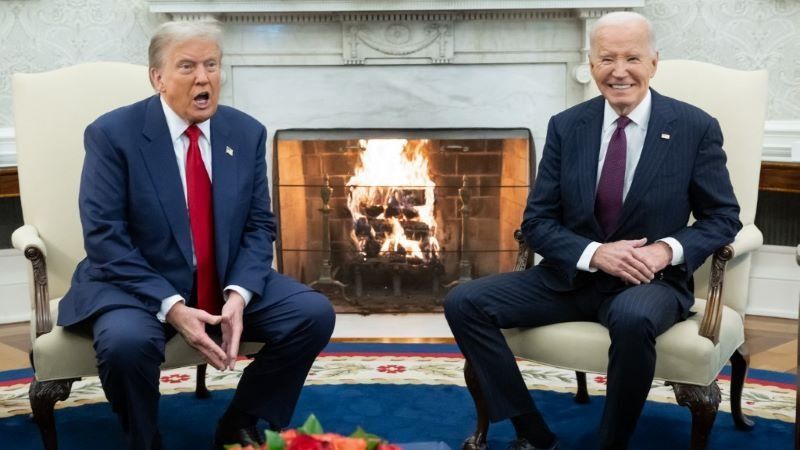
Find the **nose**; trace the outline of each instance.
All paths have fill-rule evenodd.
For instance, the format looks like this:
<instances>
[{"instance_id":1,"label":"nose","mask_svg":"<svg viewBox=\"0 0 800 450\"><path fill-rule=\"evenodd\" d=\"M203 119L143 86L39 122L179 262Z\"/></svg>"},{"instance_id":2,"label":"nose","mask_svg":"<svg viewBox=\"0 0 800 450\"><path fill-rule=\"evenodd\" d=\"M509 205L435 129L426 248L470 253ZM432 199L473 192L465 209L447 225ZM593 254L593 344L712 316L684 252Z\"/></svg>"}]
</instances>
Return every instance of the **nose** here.
<instances>
[{"instance_id":1,"label":"nose","mask_svg":"<svg viewBox=\"0 0 800 450\"><path fill-rule=\"evenodd\" d=\"M619 78L624 78L627 74L627 69L628 65L627 61L622 59L614 60L612 71L612 76Z\"/></svg>"},{"instance_id":2,"label":"nose","mask_svg":"<svg viewBox=\"0 0 800 450\"><path fill-rule=\"evenodd\" d=\"M196 73L196 81L195 79L196 84L204 84L208 83L209 79L207 70L202 64L197 66Z\"/></svg>"}]
</instances>

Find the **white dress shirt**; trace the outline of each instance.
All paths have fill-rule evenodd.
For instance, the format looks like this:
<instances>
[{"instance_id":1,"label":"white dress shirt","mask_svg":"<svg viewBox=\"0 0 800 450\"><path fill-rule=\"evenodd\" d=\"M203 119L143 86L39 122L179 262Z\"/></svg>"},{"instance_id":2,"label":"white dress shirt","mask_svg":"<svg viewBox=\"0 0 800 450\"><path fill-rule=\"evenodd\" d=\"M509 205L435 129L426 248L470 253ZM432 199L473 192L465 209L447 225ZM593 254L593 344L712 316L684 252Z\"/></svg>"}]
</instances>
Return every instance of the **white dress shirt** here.
<instances>
[{"instance_id":1,"label":"white dress shirt","mask_svg":"<svg viewBox=\"0 0 800 450\"><path fill-rule=\"evenodd\" d=\"M173 111L162 97L160 97L161 102L169 130L175 153L184 193L184 198L188 207L188 203L186 183L186 159L189 142L189 138L185 134L185 130L191 125ZM203 162L208 173L209 179L213 181L212 174L210 135L210 119L195 125L202 131L198 141ZM162 300L160 309L157 315L158 320L165 323L167 313L176 303L181 302L185 303L185 299L177 294ZM224 288L226 301L230 290L236 291L244 298L246 307L252 297L252 292L238 285L229 285ZM196 258L192 246L192 260L196 266Z\"/></svg>"},{"instance_id":2,"label":"white dress shirt","mask_svg":"<svg viewBox=\"0 0 800 450\"><path fill-rule=\"evenodd\" d=\"M623 202L626 197L630 188L634 174L642 153L652 107L652 97L649 89L646 96L636 108L627 117L632 120L625 129L627 146L626 151L626 165L623 189ZM596 184L599 182L608 148L611 138L616 128L616 122L619 117L606 99L604 110L601 141L599 153ZM577 268L584 271L595 272L597 268L590 267L591 259L601 244L597 242L592 242L585 249L578 261ZM672 258L671 265L683 264L684 258L682 245L675 239L670 236L659 240L669 245L672 250Z\"/></svg>"}]
</instances>

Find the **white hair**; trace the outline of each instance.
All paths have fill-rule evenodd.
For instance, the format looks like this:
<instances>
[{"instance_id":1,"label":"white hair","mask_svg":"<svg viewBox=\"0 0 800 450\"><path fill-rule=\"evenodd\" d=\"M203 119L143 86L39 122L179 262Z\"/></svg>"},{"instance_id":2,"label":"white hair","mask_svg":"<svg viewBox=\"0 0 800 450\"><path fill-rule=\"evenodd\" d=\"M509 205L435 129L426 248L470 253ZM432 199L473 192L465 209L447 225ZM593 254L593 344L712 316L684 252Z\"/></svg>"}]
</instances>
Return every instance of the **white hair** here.
<instances>
[{"instance_id":1,"label":"white hair","mask_svg":"<svg viewBox=\"0 0 800 450\"><path fill-rule=\"evenodd\" d=\"M590 31L590 53L595 42L598 30L606 26L625 25L631 24L636 22L643 23L645 26L652 56L657 53L657 49L655 35L651 21L639 13L627 11L616 11L604 15L594 23Z\"/></svg>"},{"instance_id":2,"label":"white hair","mask_svg":"<svg viewBox=\"0 0 800 450\"><path fill-rule=\"evenodd\" d=\"M161 24L157 29L151 39L148 52L149 60L149 67L152 69L159 69L163 66L166 51L173 43L184 42L195 38L206 39L215 42L221 53L221 48L222 30L217 20L209 19L196 21L172 21Z\"/></svg>"}]
</instances>

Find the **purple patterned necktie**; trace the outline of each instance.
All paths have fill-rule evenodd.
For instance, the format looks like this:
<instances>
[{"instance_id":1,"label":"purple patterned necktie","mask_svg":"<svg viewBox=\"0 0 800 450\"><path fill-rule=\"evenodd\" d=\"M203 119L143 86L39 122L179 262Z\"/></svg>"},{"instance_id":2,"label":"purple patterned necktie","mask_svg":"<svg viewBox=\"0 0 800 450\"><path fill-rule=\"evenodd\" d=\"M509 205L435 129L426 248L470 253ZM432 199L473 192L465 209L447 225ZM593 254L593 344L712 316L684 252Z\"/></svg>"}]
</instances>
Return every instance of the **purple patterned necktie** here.
<instances>
[{"instance_id":1,"label":"purple patterned necktie","mask_svg":"<svg viewBox=\"0 0 800 450\"><path fill-rule=\"evenodd\" d=\"M609 235L618 221L623 201L623 192L626 164L627 143L625 128L631 121L627 116L620 116L617 120L617 127L610 140L604 161L601 176L598 184L595 205L595 215L605 234Z\"/></svg>"}]
</instances>

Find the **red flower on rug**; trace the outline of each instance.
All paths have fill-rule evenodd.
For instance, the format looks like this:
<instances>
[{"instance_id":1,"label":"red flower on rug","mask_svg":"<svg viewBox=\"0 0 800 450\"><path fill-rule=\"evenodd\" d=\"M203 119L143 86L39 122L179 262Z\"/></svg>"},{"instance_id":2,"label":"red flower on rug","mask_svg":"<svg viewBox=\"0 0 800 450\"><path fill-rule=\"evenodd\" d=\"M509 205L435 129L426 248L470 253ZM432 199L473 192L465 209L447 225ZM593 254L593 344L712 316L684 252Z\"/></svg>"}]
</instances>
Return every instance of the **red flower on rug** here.
<instances>
[{"instance_id":1,"label":"red flower on rug","mask_svg":"<svg viewBox=\"0 0 800 450\"><path fill-rule=\"evenodd\" d=\"M171 374L173 375L163 376L160 378L161 382L168 383L178 383L189 380L190 376L186 374Z\"/></svg>"},{"instance_id":2,"label":"red flower on rug","mask_svg":"<svg viewBox=\"0 0 800 450\"><path fill-rule=\"evenodd\" d=\"M376 368L380 372L392 374L395 373L400 373L405 372L406 369L405 366L399 365L383 365Z\"/></svg>"}]
</instances>

